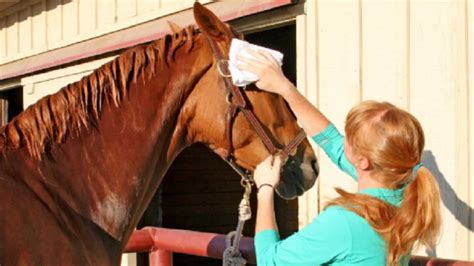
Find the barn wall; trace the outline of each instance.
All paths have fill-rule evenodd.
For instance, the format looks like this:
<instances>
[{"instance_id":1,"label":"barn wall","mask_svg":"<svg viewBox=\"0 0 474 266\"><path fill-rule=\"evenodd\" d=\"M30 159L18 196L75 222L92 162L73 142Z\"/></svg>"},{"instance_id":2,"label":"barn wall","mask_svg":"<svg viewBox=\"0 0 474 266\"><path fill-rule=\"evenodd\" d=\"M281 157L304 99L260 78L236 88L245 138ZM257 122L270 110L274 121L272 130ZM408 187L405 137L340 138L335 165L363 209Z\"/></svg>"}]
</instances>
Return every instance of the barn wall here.
<instances>
[{"instance_id":1,"label":"barn wall","mask_svg":"<svg viewBox=\"0 0 474 266\"><path fill-rule=\"evenodd\" d=\"M168 0L129 0L125 1L111 0L28 0L16 5L0 13L0 65L22 58L63 47L129 27L141 23L159 18L191 7L195 0L182 0L178 1ZM210 1L200 1L205 3Z\"/></svg>"},{"instance_id":2,"label":"barn wall","mask_svg":"<svg viewBox=\"0 0 474 266\"><path fill-rule=\"evenodd\" d=\"M474 187L472 183L474 159L473 143L473 91L471 87L473 59L473 1L426 1L422 0L402 1L366 1L321 0L306 2L306 13L297 18L299 51L298 58L298 88L331 119L342 132L346 114L352 106L362 100L371 99L389 101L413 113L420 121L425 130L426 142L423 163L436 175L442 191L442 204L443 226L440 240L434 252L422 251L418 253L458 259L473 259L474 254L472 210ZM313 219L326 200L336 196L333 187L339 186L352 191L356 191L356 184L338 171L325 155L320 154L321 176L318 185L300 200L300 225L306 224Z\"/></svg>"}]
</instances>

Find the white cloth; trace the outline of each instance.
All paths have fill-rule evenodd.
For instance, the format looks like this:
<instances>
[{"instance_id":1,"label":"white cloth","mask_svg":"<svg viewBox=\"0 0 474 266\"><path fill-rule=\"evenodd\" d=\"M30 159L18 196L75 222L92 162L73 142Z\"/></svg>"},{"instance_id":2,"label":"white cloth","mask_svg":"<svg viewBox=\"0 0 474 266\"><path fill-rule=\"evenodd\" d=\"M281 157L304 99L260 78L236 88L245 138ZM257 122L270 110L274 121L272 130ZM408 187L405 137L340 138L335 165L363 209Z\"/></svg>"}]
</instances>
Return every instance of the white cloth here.
<instances>
[{"instance_id":1,"label":"white cloth","mask_svg":"<svg viewBox=\"0 0 474 266\"><path fill-rule=\"evenodd\" d=\"M262 49L269 52L278 62L282 66L283 55L281 52L260 46L248 43L248 42L234 38L231 42L231 45L229 55L229 68L232 78L233 84L237 86L244 86L252 83L258 80L258 77L254 74L246 71L242 71L237 68L237 55L239 54L244 57L255 58L245 51L246 47L254 50Z\"/></svg>"}]
</instances>

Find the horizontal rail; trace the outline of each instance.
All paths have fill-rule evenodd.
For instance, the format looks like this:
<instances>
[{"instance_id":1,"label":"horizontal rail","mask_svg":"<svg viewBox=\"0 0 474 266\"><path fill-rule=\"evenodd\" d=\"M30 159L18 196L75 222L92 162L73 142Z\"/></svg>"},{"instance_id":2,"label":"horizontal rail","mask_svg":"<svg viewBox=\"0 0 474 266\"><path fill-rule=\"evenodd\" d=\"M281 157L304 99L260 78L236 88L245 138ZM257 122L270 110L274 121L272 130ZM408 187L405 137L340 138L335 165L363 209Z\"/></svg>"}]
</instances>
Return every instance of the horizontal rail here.
<instances>
[{"instance_id":1,"label":"horizontal rail","mask_svg":"<svg viewBox=\"0 0 474 266\"><path fill-rule=\"evenodd\" d=\"M211 233L175 229L171 229L152 227L145 227L144 229L136 230L132 235L125 249L125 253L138 252L149 252L157 250L164 250L172 252L204 257L208 257L218 259L222 259L222 255L226 247L226 235ZM254 249L253 238L247 237L242 237L240 244L240 249L242 256L246 259L248 263L256 264Z\"/></svg>"},{"instance_id":2,"label":"horizontal rail","mask_svg":"<svg viewBox=\"0 0 474 266\"><path fill-rule=\"evenodd\" d=\"M474 262L456 260L444 259L432 257L416 256L412 256L410 262L410 266L463 266L473 266Z\"/></svg>"},{"instance_id":3,"label":"horizontal rail","mask_svg":"<svg viewBox=\"0 0 474 266\"><path fill-rule=\"evenodd\" d=\"M171 252L218 259L222 259L222 255L226 247L226 235L193 231L152 227L145 227L144 229L136 230L132 235L125 249L125 253L142 252L158 253L153 256L160 257L161 261L172 261ZM431 266L474 266L474 262L435 258L434 257L412 256L410 262L410 266L418 266L422 265ZM255 256L253 238L247 237L243 237L240 243L240 250L244 258L250 263L255 264L256 260ZM170 266L173 262L166 264Z\"/></svg>"}]
</instances>

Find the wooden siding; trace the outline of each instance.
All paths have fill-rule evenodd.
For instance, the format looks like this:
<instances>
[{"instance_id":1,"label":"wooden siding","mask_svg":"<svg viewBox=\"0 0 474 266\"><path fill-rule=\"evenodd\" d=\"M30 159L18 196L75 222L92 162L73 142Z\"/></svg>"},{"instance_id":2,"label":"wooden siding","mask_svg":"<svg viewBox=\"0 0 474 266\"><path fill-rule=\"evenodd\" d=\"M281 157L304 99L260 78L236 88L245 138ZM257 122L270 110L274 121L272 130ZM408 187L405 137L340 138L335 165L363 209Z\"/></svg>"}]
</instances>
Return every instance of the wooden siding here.
<instances>
[{"instance_id":1,"label":"wooden siding","mask_svg":"<svg viewBox=\"0 0 474 266\"><path fill-rule=\"evenodd\" d=\"M190 8L195 0L182 0L178 1L162 0L130 0L124 1L108 0L26 0L0 12L0 65L23 58L83 41L154 19ZM211 1L200 1L204 3Z\"/></svg>"},{"instance_id":2,"label":"wooden siding","mask_svg":"<svg viewBox=\"0 0 474 266\"><path fill-rule=\"evenodd\" d=\"M469 0L437 1L413 0L409 1L335 0L306 1L306 13L297 18L298 44L302 49L298 56L298 88L331 119L339 129L343 131L345 115L353 105L362 100L371 99L389 101L413 113L420 121L425 130L426 144L422 162L436 175L442 191L442 204L443 226L440 240L434 252L420 250L419 254L458 259L470 260L474 258L473 184L474 172L473 122L474 98L471 83L473 75L474 2ZM300 199L300 225L304 225L311 221L326 200L335 197L334 187L339 186L352 191L356 191L356 183L337 170L324 154L320 154L321 174L318 185Z\"/></svg>"}]
</instances>

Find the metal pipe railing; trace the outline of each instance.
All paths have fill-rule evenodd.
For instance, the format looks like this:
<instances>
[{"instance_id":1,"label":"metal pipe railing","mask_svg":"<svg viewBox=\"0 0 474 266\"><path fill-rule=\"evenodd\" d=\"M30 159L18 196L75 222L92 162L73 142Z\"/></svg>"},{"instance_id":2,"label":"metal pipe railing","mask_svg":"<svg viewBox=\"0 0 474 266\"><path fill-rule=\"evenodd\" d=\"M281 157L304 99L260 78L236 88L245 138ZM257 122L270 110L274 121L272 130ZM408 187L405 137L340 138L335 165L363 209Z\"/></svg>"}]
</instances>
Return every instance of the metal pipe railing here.
<instances>
[{"instance_id":1,"label":"metal pipe railing","mask_svg":"<svg viewBox=\"0 0 474 266\"><path fill-rule=\"evenodd\" d=\"M147 252L150 254L149 261L151 266L169 266L173 265L172 253L179 253L191 255L218 259L222 259L222 255L226 247L225 241L226 235L193 231L152 227L145 227L147 228L135 231L130 238L125 250L126 253L141 252ZM430 266L474 266L474 262L462 261L419 256L411 256L410 265L415 266L419 266L423 265ZM247 237L242 237L240 244L240 250L244 258L250 263L255 264L256 261L253 242L253 238Z\"/></svg>"},{"instance_id":2,"label":"metal pipe railing","mask_svg":"<svg viewBox=\"0 0 474 266\"><path fill-rule=\"evenodd\" d=\"M226 248L226 235L211 233L175 229L171 229L152 227L145 227L146 228L134 232L129 240L125 249L125 253L142 252L149 252L150 256L149 260L151 265L156 266L165 266L172 265L172 253L179 253L191 255L218 259L222 259L223 252ZM242 256L246 259L248 263L256 264L254 249L253 238L247 237L243 237L240 242L240 249Z\"/></svg>"}]
</instances>

